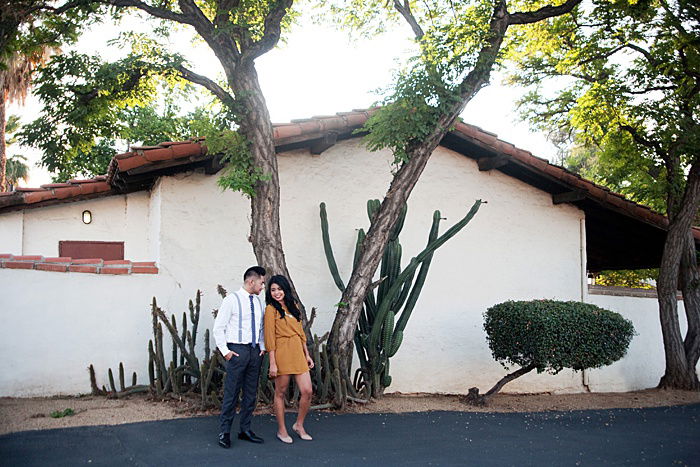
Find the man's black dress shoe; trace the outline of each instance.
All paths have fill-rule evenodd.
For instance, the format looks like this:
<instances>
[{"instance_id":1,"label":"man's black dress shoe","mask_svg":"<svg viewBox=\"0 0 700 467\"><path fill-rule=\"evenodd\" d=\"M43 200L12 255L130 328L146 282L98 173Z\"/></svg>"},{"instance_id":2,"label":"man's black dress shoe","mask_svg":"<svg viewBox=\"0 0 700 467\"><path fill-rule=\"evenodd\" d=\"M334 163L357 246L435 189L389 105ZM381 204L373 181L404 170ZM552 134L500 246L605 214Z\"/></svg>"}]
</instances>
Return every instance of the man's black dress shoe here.
<instances>
[{"instance_id":1,"label":"man's black dress shoe","mask_svg":"<svg viewBox=\"0 0 700 467\"><path fill-rule=\"evenodd\" d=\"M238 435L238 439L243 440L249 441L255 443L264 443L264 440L260 437L250 430L242 432L241 431Z\"/></svg>"},{"instance_id":2,"label":"man's black dress shoe","mask_svg":"<svg viewBox=\"0 0 700 467\"><path fill-rule=\"evenodd\" d=\"M218 443L222 448L226 448L226 449L230 448L231 444L230 435L229 433L220 433L218 439Z\"/></svg>"}]
</instances>

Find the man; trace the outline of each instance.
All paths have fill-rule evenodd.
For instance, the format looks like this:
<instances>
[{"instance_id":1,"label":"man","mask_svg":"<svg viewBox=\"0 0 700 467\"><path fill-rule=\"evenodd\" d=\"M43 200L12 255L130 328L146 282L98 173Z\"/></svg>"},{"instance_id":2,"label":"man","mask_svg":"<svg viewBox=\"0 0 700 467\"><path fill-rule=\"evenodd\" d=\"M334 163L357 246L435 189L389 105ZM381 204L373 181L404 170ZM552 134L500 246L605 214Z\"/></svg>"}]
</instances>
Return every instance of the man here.
<instances>
[{"instance_id":1,"label":"man","mask_svg":"<svg viewBox=\"0 0 700 467\"><path fill-rule=\"evenodd\" d=\"M254 266L245 271L243 286L237 291L226 296L219 309L214 323L213 334L217 348L227 361L223 400L220 418L220 429L218 444L225 449L231 446L230 433L239 392L242 387L243 393L240 411L240 428L238 438L256 443L261 443L265 441L250 430L252 415L255 406L260 369L263 355L265 351L263 328L264 302L258 295L264 289L266 270L259 266Z\"/></svg>"}]
</instances>

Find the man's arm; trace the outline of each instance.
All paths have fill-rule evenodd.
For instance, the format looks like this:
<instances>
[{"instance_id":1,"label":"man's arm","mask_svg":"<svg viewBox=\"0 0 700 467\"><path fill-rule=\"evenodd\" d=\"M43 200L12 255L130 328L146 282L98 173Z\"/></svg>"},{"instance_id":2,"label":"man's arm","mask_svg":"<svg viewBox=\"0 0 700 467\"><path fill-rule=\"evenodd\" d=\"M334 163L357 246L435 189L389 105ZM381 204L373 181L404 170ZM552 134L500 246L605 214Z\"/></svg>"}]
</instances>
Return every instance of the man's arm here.
<instances>
[{"instance_id":1,"label":"man's arm","mask_svg":"<svg viewBox=\"0 0 700 467\"><path fill-rule=\"evenodd\" d=\"M221 353L227 360L230 358L229 354L236 355L227 348L226 327L230 320L232 313L232 303L231 296L228 297L224 298L218 311L215 320L212 332L217 347Z\"/></svg>"}]
</instances>

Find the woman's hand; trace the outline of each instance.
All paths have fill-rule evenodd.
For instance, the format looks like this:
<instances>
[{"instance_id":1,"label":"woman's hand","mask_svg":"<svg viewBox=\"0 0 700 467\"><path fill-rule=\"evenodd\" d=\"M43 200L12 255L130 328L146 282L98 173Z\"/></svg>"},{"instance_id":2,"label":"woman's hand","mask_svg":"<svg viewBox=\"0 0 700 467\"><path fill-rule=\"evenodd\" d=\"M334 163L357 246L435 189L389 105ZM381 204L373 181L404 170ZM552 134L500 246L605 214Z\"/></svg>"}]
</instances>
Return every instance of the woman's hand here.
<instances>
[{"instance_id":1,"label":"woman's hand","mask_svg":"<svg viewBox=\"0 0 700 467\"><path fill-rule=\"evenodd\" d=\"M278 370L276 364L271 363L269 369L269 377L272 378L276 378Z\"/></svg>"},{"instance_id":2,"label":"woman's hand","mask_svg":"<svg viewBox=\"0 0 700 467\"><path fill-rule=\"evenodd\" d=\"M313 369L315 365L314 362L311 357L307 355L306 358L306 359L309 369Z\"/></svg>"}]
</instances>

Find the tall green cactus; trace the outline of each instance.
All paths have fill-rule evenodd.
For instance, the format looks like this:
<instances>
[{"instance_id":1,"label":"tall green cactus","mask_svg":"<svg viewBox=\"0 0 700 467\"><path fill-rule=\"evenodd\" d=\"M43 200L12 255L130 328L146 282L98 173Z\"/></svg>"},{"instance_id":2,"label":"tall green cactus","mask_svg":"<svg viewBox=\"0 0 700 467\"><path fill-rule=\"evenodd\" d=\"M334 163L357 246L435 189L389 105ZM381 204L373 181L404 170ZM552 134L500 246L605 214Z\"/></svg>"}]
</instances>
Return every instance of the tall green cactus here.
<instances>
[{"instance_id":1,"label":"tall green cactus","mask_svg":"<svg viewBox=\"0 0 700 467\"><path fill-rule=\"evenodd\" d=\"M477 200L465 216L442 235L438 236L439 226L441 219L440 211L435 210L426 248L401 269L402 247L399 240L407 212L407 206L404 206L396 223L392 230L380 264L380 282L377 288L368 291L359 318L354 341L360 364L359 375L355 379L355 389L359 391L364 388L367 396L379 397L391 383L389 359L396 355L403 339L404 331L423 287L435 250L465 227L478 211L482 201ZM331 274L336 285L342 293L346 287L340 276L331 246L325 202L320 204L321 227L324 250ZM370 223L380 208L380 200L368 200L367 205L367 213ZM366 236L364 230L360 229L357 238L353 267L356 265L362 244Z\"/></svg>"}]
</instances>

